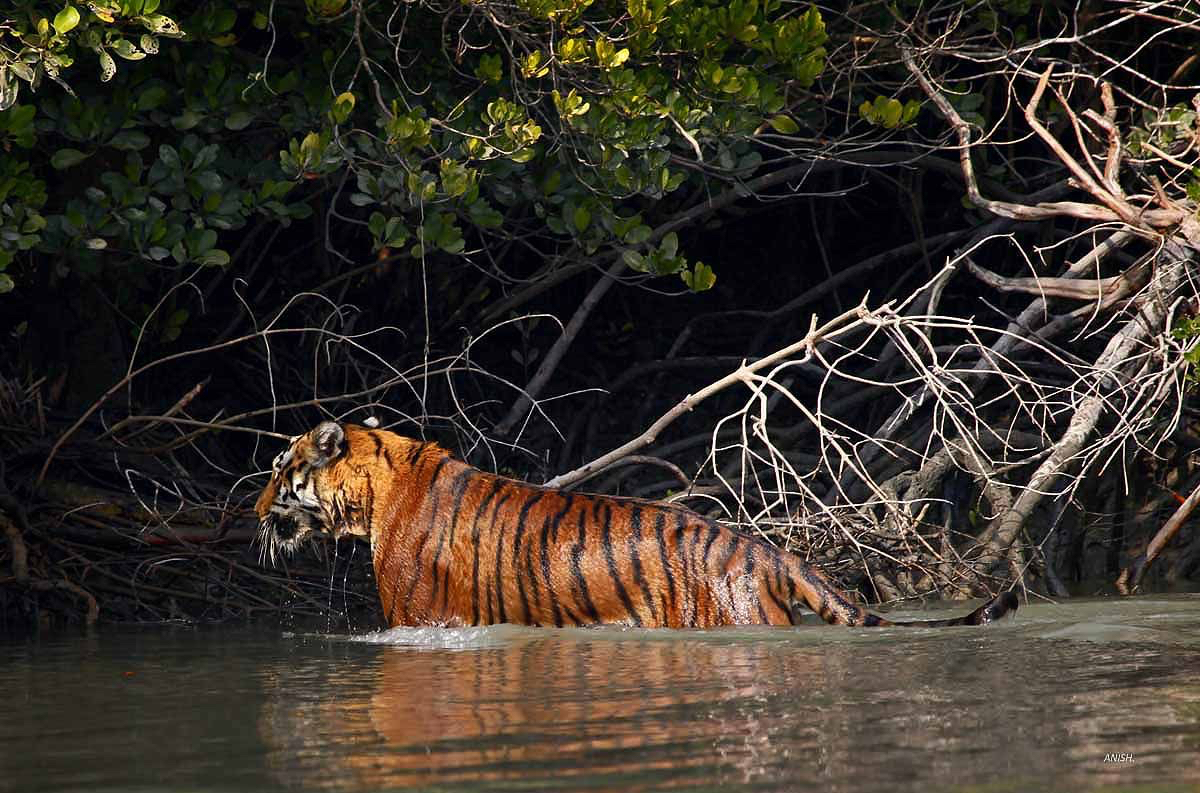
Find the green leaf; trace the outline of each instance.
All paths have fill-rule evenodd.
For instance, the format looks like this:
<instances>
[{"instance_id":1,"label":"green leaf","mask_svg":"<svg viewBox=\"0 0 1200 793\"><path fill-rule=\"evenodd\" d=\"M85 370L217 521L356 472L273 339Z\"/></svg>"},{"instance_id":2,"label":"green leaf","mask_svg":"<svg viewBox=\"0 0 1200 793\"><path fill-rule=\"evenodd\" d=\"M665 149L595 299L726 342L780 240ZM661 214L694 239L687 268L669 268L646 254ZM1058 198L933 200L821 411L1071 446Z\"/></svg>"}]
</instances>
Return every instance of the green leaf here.
<instances>
[{"instance_id":1,"label":"green leaf","mask_svg":"<svg viewBox=\"0 0 1200 793\"><path fill-rule=\"evenodd\" d=\"M527 78L539 78L544 76L549 72L549 67L543 61L543 56L541 51L535 50L526 57L521 65L522 75Z\"/></svg>"},{"instance_id":2,"label":"green leaf","mask_svg":"<svg viewBox=\"0 0 1200 793\"><path fill-rule=\"evenodd\" d=\"M180 131L186 131L195 127L204 118L200 114L190 109L185 109L180 115L171 119L171 123L174 128Z\"/></svg>"},{"instance_id":3,"label":"green leaf","mask_svg":"<svg viewBox=\"0 0 1200 793\"><path fill-rule=\"evenodd\" d=\"M196 257L196 262L202 266L216 266L223 267L229 264L230 260L230 256L226 251L218 249L211 249Z\"/></svg>"},{"instance_id":4,"label":"green leaf","mask_svg":"<svg viewBox=\"0 0 1200 793\"><path fill-rule=\"evenodd\" d=\"M109 82L115 75L116 71L116 65L112 57L106 51L101 50L98 54L101 70L101 82Z\"/></svg>"},{"instance_id":5,"label":"green leaf","mask_svg":"<svg viewBox=\"0 0 1200 793\"><path fill-rule=\"evenodd\" d=\"M227 129L233 131L239 131L247 127L253 120L255 115L245 110L238 110L227 116L224 124Z\"/></svg>"},{"instance_id":6,"label":"green leaf","mask_svg":"<svg viewBox=\"0 0 1200 793\"><path fill-rule=\"evenodd\" d=\"M624 241L630 244L635 245L640 244L648 240L652 234L652 230L647 226L642 223L631 228L624 235Z\"/></svg>"},{"instance_id":7,"label":"green leaf","mask_svg":"<svg viewBox=\"0 0 1200 793\"><path fill-rule=\"evenodd\" d=\"M630 249L626 249L622 254L622 258L626 265L632 269L639 272L648 272L649 267L646 263L645 258L637 251Z\"/></svg>"},{"instance_id":8,"label":"green leaf","mask_svg":"<svg viewBox=\"0 0 1200 793\"><path fill-rule=\"evenodd\" d=\"M167 319L161 337L164 342L170 342L176 340L179 336L190 315L189 311L183 308L174 310Z\"/></svg>"},{"instance_id":9,"label":"green leaf","mask_svg":"<svg viewBox=\"0 0 1200 793\"><path fill-rule=\"evenodd\" d=\"M579 232L585 231L589 226L591 219L591 213L585 206L580 206L575 209L573 216L574 225Z\"/></svg>"},{"instance_id":10,"label":"green leaf","mask_svg":"<svg viewBox=\"0 0 1200 793\"><path fill-rule=\"evenodd\" d=\"M333 104L333 117L336 123L341 124L347 120L355 106L355 95L350 92L344 92L336 97Z\"/></svg>"},{"instance_id":11,"label":"green leaf","mask_svg":"<svg viewBox=\"0 0 1200 793\"><path fill-rule=\"evenodd\" d=\"M471 184L473 172L460 163L450 159L443 159L440 164L440 176L443 190L448 196L455 197L460 196L467 192Z\"/></svg>"},{"instance_id":12,"label":"green leaf","mask_svg":"<svg viewBox=\"0 0 1200 793\"><path fill-rule=\"evenodd\" d=\"M410 235L409 231L400 218L390 218L386 223L381 239L382 244L391 247L397 247L401 246L406 242Z\"/></svg>"},{"instance_id":13,"label":"green leaf","mask_svg":"<svg viewBox=\"0 0 1200 793\"><path fill-rule=\"evenodd\" d=\"M384 232L387 219L381 212L373 212L370 217L368 223L368 228L374 238L381 239Z\"/></svg>"},{"instance_id":14,"label":"green leaf","mask_svg":"<svg viewBox=\"0 0 1200 793\"><path fill-rule=\"evenodd\" d=\"M880 115L883 125L888 128L894 128L899 125L903 110L903 107L899 101L890 98L883 104Z\"/></svg>"},{"instance_id":15,"label":"green leaf","mask_svg":"<svg viewBox=\"0 0 1200 793\"><path fill-rule=\"evenodd\" d=\"M220 144L213 143L202 147L195 154L192 163L192 167L197 170L204 169L209 165L215 162L220 152ZM189 140L194 140L194 138L185 138L183 145L187 150Z\"/></svg>"},{"instance_id":16,"label":"green leaf","mask_svg":"<svg viewBox=\"0 0 1200 793\"><path fill-rule=\"evenodd\" d=\"M113 41L111 45L113 50L121 57L127 60L140 60L145 58L147 54L136 48L129 40L121 38Z\"/></svg>"},{"instance_id":17,"label":"green leaf","mask_svg":"<svg viewBox=\"0 0 1200 793\"><path fill-rule=\"evenodd\" d=\"M665 234L660 244L660 250L665 257L672 258L676 255L678 248L678 235L673 231Z\"/></svg>"},{"instance_id":18,"label":"green leaf","mask_svg":"<svg viewBox=\"0 0 1200 793\"><path fill-rule=\"evenodd\" d=\"M139 18L143 25L152 32L160 35L173 36L181 36L182 33L177 23L170 18L163 15L156 14L152 14Z\"/></svg>"},{"instance_id":19,"label":"green leaf","mask_svg":"<svg viewBox=\"0 0 1200 793\"><path fill-rule=\"evenodd\" d=\"M469 211L470 218L475 225L484 228L498 228L503 225L503 215L485 202L487 201L480 200L470 206Z\"/></svg>"},{"instance_id":20,"label":"green leaf","mask_svg":"<svg viewBox=\"0 0 1200 793\"><path fill-rule=\"evenodd\" d=\"M687 287L694 292L699 292L708 290L715 284L716 278L715 274L710 267L701 262L696 262L692 271L684 269L680 273L681 278Z\"/></svg>"},{"instance_id":21,"label":"green leaf","mask_svg":"<svg viewBox=\"0 0 1200 793\"><path fill-rule=\"evenodd\" d=\"M200 187L207 191L217 191L221 189L222 183L221 177L215 171L201 171L201 172L193 174L193 178Z\"/></svg>"},{"instance_id":22,"label":"green leaf","mask_svg":"<svg viewBox=\"0 0 1200 793\"><path fill-rule=\"evenodd\" d=\"M196 254L201 254L211 251L214 247L217 241L217 235L212 229L203 229L195 238L195 244L191 246Z\"/></svg>"},{"instance_id":23,"label":"green leaf","mask_svg":"<svg viewBox=\"0 0 1200 793\"><path fill-rule=\"evenodd\" d=\"M78 150L71 148L66 148L57 150L51 158L51 164L54 169L59 170L63 170L78 164L90 156Z\"/></svg>"},{"instance_id":24,"label":"green leaf","mask_svg":"<svg viewBox=\"0 0 1200 793\"><path fill-rule=\"evenodd\" d=\"M138 130L123 130L112 137L109 142L110 146L118 150L131 151L141 150L150 144L150 139L148 135Z\"/></svg>"},{"instance_id":25,"label":"green leaf","mask_svg":"<svg viewBox=\"0 0 1200 793\"><path fill-rule=\"evenodd\" d=\"M300 144L300 152L306 162L313 161L320 153L322 146L321 136L315 132L309 132Z\"/></svg>"},{"instance_id":26,"label":"green leaf","mask_svg":"<svg viewBox=\"0 0 1200 793\"><path fill-rule=\"evenodd\" d=\"M13 61L8 62L7 67L14 72L17 76L26 81L32 83L35 78L34 72L28 65L21 61Z\"/></svg>"},{"instance_id":27,"label":"green leaf","mask_svg":"<svg viewBox=\"0 0 1200 793\"><path fill-rule=\"evenodd\" d=\"M73 29L79 24L80 16L77 10L72 5L67 5L54 17L53 24L55 30L58 35L63 35Z\"/></svg>"},{"instance_id":28,"label":"green leaf","mask_svg":"<svg viewBox=\"0 0 1200 793\"><path fill-rule=\"evenodd\" d=\"M0 273L0 294L4 294L12 291L15 285L11 277L6 274Z\"/></svg>"},{"instance_id":29,"label":"green leaf","mask_svg":"<svg viewBox=\"0 0 1200 793\"><path fill-rule=\"evenodd\" d=\"M767 121L775 131L781 134L790 135L799 132L799 125L791 118L785 115L775 115Z\"/></svg>"},{"instance_id":30,"label":"green leaf","mask_svg":"<svg viewBox=\"0 0 1200 793\"><path fill-rule=\"evenodd\" d=\"M502 61L499 55L485 54L480 57L479 63L475 69L475 75L486 82L493 83L499 83L502 78Z\"/></svg>"},{"instance_id":31,"label":"green leaf","mask_svg":"<svg viewBox=\"0 0 1200 793\"><path fill-rule=\"evenodd\" d=\"M165 167L172 171L177 171L181 168L181 164L179 156L176 150L168 144L162 144L158 149L159 159Z\"/></svg>"},{"instance_id":32,"label":"green leaf","mask_svg":"<svg viewBox=\"0 0 1200 793\"><path fill-rule=\"evenodd\" d=\"M237 11L232 8L222 8L211 15L211 33L216 34L226 33L234 27L237 17Z\"/></svg>"},{"instance_id":33,"label":"green leaf","mask_svg":"<svg viewBox=\"0 0 1200 793\"><path fill-rule=\"evenodd\" d=\"M140 111L145 111L154 109L160 106L168 97L168 92L162 85L152 85L144 90L138 97L135 104L136 109Z\"/></svg>"}]
</instances>

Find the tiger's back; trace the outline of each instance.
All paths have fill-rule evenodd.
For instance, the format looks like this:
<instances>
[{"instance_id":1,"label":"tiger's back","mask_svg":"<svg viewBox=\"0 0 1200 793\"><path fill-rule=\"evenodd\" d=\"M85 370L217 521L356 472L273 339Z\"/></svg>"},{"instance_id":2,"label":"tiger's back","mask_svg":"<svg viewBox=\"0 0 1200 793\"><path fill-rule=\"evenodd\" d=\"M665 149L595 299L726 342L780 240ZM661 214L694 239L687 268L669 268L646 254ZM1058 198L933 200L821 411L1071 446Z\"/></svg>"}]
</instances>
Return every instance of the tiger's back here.
<instances>
[{"instance_id":1,"label":"tiger's back","mask_svg":"<svg viewBox=\"0 0 1200 793\"><path fill-rule=\"evenodd\" d=\"M680 628L754 624L791 625L805 606L832 623L869 626L891 624L861 608L798 557L676 505L550 489L483 472L455 459L435 444L418 442L386 431L327 422L294 442L257 504L265 542L273 548L321 531L369 538L381 602L389 625L476 625L506 622L550 626L613 624ZM975 624L999 618L1017 606L1008 592L965 617L926 624ZM288 515L308 529L289 536L282 527Z\"/></svg>"},{"instance_id":2,"label":"tiger's back","mask_svg":"<svg viewBox=\"0 0 1200 793\"><path fill-rule=\"evenodd\" d=\"M396 517L411 530L389 532L373 552L384 610L390 624L478 625L508 622L552 626L622 623L639 626L698 627L739 624L792 624L796 598L796 566L770 545L722 527L684 509L650 502L557 491L487 474L448 458L436 463L427 498L411 514Z\"/></svg>"}]
</instances>

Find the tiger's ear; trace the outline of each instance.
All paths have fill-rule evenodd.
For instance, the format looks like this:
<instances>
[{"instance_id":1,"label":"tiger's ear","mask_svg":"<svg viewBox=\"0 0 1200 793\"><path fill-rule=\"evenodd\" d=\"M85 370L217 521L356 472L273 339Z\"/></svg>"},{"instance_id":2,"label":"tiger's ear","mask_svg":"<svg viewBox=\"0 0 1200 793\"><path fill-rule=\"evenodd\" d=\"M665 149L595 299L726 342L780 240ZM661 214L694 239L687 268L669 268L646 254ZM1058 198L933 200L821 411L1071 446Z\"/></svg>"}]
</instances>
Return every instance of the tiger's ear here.
<instances>
[{"instance_id":1,"label":"tiger's ear","mask_svg":"<svg viewBox=\"0 0 1200 793\"><path fill-rule=\"evenodd\" d=\"M342 454L346 445L346 436L343 428L338 422L326 421L317 426L311 433L311 442L308 452L308 461L315 467L323 467Z\"/></svg>"}]
</instances>

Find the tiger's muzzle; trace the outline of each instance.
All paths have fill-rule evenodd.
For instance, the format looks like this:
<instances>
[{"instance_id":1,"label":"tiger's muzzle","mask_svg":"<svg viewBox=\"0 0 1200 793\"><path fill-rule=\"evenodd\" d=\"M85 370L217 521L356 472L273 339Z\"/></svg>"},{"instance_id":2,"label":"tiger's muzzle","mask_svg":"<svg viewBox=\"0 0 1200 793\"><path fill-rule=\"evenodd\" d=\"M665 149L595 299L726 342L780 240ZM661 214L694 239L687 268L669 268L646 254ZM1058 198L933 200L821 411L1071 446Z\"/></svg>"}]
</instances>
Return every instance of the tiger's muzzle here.
<instances>
[{"instance_id":1,"label":"tiger's muzzle","mask_svg":"<svg viewBox=\"0 0 1200 793\"><path fill-rule=\"evenodd\" d=\"M269 560L273 566L280 557L293 555L299 547L315 535L321 533L325 530L320 521L319 516L306 510L293 508L287 510L273 509L264 516L259 525L258 538L262 557Z\"/></svg>"}]
</instances>

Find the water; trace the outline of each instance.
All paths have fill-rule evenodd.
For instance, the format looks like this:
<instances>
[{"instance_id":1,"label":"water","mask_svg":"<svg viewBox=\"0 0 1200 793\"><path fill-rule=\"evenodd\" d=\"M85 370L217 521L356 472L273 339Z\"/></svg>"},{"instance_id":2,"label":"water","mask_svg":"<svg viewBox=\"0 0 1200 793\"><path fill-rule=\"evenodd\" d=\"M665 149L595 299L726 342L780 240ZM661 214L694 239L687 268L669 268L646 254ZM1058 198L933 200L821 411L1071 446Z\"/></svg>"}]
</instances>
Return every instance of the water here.
<instances>
[{"instance_id":1,"label":"water","mask_svg":"<svg viewBox=\"0 0 1200 793\"><path fill-rule=\"evenodd\" d=\"M1175 595L1026 605L1014 621L979 629L736 629L704 632L615 629L397 629L356 637L284 633L278 630L157 628L115 630L0 645L0 791L281 790L719 790L954 791L1193 790L1200 777L1200 595Z\"/></svg>"}]
</instances>

